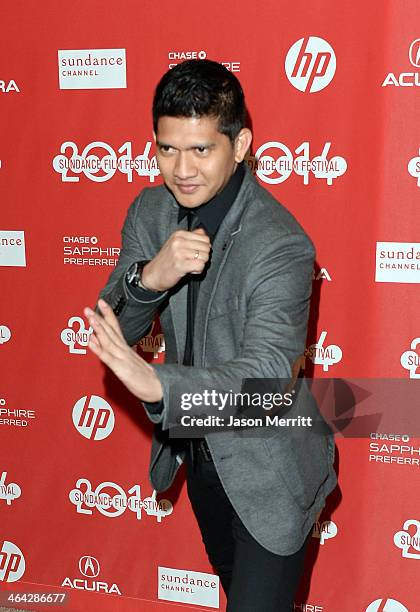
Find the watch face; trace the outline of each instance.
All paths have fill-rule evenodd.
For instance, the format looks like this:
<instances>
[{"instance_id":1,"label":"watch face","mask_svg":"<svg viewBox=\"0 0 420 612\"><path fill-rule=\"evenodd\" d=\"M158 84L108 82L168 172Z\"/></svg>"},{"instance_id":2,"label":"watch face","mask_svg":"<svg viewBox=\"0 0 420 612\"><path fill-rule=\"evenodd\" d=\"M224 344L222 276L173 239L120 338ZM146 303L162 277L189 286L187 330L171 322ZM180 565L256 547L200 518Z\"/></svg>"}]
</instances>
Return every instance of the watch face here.
<instances>
[{"instance_id":1,"label":"watch face","mask_svg":"<svg viewBox=\"0 0 420 612\"><path fill-rule=\"evenodd\" d=\"M131 285L136 278L138 267L138 262L134 262L129 268L127 272L127 282Z\"/></svg>"}]
</instances>

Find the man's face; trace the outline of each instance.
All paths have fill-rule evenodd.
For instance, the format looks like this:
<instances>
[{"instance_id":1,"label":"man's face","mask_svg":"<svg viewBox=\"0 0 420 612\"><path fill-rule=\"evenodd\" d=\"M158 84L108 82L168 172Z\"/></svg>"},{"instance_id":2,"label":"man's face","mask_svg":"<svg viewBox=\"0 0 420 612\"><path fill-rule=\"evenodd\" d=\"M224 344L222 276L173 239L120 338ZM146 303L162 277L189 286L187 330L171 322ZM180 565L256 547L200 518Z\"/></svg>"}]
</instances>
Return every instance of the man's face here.
<instances>
[{"instance_id":1,"label":"man's face","mask_svg":"<svg viewBox=\"0 0 420 612\"><path fill-rule=\"evenodd\" d=\"M216 118L207 116L199 118L162 116L158 121L156 139L157 159L160 170L165 183L180 204L188 208L195 208L208 201L223 189L236 168L237 163L243 160L246 150L240 137L232 144L229 138L218 131L218 122Z\"/></svg>"}]
</instances>

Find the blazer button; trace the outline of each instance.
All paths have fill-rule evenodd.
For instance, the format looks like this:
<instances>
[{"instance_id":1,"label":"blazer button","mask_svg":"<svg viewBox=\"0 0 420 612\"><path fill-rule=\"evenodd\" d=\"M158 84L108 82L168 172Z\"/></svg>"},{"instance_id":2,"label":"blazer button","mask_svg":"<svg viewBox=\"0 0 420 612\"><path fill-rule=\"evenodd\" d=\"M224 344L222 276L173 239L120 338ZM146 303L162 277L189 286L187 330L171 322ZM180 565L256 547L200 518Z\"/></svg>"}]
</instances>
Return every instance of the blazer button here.
<instances>
[{"instance_id":1,"label":"blazer button","mask_svg":"<svg viewBox=\"0 0 420 612\"><path fill-rule=\"evenodd\" d=\"M120 297L116 305L113 309L114 314L117 316L121 313L122 310L125 305L126 301L124 297Z\"/></svg>"}]
</instances>

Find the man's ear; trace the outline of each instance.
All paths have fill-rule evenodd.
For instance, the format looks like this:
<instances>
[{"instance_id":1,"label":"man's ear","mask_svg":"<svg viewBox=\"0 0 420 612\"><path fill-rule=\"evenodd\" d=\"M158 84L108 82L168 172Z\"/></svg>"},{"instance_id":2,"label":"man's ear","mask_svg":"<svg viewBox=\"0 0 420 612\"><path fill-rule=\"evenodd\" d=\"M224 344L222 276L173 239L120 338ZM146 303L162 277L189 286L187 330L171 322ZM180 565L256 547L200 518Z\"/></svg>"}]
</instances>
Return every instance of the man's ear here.
<instances>
[{"instance_id":1,"label":"man's ear","mask_svg":"<svg viewBox=\"0 0 420 612\"><path fill-rule=\"evenodd\" d=\"M153 131L153 136L155 145L156 143L156 134L154 130Z\"/></svg>"},{"instance_id":2,"label":"man's ear","mask_svg":"<svg viewBox=\"0 0 420 612\"><path fill-rule=\"evenodd\" d=\"M238 163L242 162L251 144L252 140L252 133L250 129L246 128L242 128L236 138L234 143L235 155L235 161Z\"/></svg>"}]
</instances>

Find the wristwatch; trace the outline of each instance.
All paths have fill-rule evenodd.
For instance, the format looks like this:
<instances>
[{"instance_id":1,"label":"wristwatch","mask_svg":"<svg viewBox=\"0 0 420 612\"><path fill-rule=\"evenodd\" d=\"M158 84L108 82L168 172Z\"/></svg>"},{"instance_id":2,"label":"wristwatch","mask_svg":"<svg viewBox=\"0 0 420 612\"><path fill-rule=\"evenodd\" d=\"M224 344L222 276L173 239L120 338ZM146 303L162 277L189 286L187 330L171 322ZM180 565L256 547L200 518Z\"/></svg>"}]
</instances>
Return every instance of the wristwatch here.
<instances>
[{"instance_id":1,"label":"wristwatch","mask_svg":"<svg viewBox=\"0 0 420 612\"><path fill-rule=\"evenodd\" d=\"M160 293L160 291L150 289L144 286L141 281L142 272L146 264L148 264L150 260L143 260L138 262L134 262L128 269L126 274L126 278L127 282L130 286L140 288L146 291L150 291L156 293Z\"/></svg>"}]
</instances>

